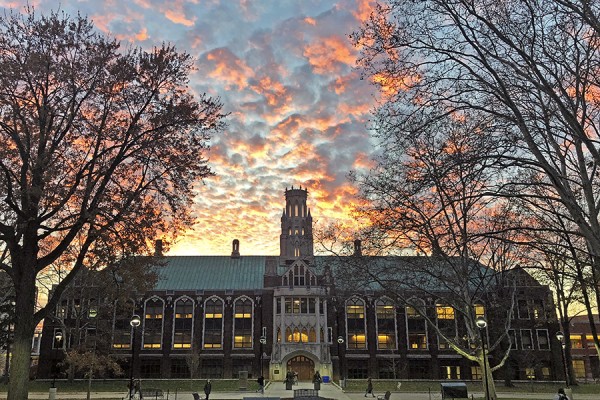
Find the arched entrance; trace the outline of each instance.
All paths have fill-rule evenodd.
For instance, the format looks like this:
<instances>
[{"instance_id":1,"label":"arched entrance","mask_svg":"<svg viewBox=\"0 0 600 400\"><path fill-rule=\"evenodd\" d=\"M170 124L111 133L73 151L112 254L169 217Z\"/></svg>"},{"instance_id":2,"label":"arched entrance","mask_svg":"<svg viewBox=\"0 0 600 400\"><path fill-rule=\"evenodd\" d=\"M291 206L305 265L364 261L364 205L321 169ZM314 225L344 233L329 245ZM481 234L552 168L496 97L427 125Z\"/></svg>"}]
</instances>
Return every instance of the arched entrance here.
<instances>
[{"instance_id":1,"label":"arched entrance","mask_svg":"<svg viewBox=\"0 0 600 400\"><path fill-rule=\"evenodd\" d=\"M299 381L308 381L312 380L314 373L314 362L309 358L305 356L296 356L287 361L287 371L293 371L297 373Z\"/></svg>"}]
</instances>

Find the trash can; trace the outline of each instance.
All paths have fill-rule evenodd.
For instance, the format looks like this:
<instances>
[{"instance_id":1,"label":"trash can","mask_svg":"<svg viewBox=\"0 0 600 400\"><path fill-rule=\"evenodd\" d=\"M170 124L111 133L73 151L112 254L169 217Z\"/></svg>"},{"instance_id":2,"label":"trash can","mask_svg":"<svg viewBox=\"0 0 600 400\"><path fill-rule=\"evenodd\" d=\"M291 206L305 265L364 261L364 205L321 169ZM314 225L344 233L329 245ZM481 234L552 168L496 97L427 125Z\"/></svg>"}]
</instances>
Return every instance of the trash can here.
<instances>
[{"instance_id":1,"label":"trash can","mask_svg":"<svg viewBox=\"0 0 600 400\"><path fill-rule=\"evenodd\" d=\"M314 390L320 390L320 383L321 382L318 381L314 382Z\"/></svg>"},{"instance_id":2,"label":"trash can","mask_svg":"<svg viewBox=\"0 0 600 400\"><path fill-rule=\"evenodd\" d=\"M441 383L441 391L442 399L468 399L467 387L465 383L459 382L455 382L451 383Z\"/></svg>"},{"instance_id":3,"label":"trash can","mask_svg":"<svg viewBox=\"0 0 600 400\"><path fill-rule=\"evenodd\" d=\"M57 390L57 388L52 387L54 388L49 388L49 400L56 400Z\"/></svg>"},{"instance_id":4,"label":"trash can","mask_svg":"<svg viewBox=\"0 0 600 400\"><path fill-rule=\"evenodd\" d=\"M330 381L330 377L328 376L324 376L322 377L323 383L329 383Z\"/></svg>"},{"instance_id":5,"label":"trash can","mask_svg":"<svg viewBox=\"0 0 600 400\"><path fill-rule=\"evenodd\" d=\"M293 382L290 380L286 380L285 383L286 386L286 390L292 390L292 388Z\"/></svg>"}]
</instances>

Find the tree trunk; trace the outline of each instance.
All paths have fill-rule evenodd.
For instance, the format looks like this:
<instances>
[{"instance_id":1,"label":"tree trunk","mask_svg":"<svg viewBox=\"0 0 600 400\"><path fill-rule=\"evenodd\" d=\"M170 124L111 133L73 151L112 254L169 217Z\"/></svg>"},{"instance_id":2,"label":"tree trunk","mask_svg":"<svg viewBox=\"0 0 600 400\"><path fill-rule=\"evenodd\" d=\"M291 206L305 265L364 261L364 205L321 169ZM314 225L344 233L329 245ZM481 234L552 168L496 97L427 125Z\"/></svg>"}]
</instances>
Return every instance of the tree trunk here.
<instances>
[{"instance_id":1,"label":"tree trunk","mask_svg":"<svg viewBox=\"0 0 600 400\"><path fill-rule=\"evenodd\" d=\"M483 393L485 399L486 389L490 400L496 400L497 398L494 379L493 374L490 367L488 358L484 359L482 356L479 360L479 366L482 373Z\"/></svg>"},{"instance_id":2,"label":"tree trunk","mask_svg":"<svg viewBox=\"0 0 600 400\"><path fill-rule=\"evenodd\" d=\"M29 312L29 324L22 318L15 323L15 328L14 337L12 345L12 351L13 353L10 368L10 375L8 389L8 400L22 400L28 398L28 387L30 370L31 348L32 338L35 326L32 321L32 311Z\"/></svg>"}]
</instances>

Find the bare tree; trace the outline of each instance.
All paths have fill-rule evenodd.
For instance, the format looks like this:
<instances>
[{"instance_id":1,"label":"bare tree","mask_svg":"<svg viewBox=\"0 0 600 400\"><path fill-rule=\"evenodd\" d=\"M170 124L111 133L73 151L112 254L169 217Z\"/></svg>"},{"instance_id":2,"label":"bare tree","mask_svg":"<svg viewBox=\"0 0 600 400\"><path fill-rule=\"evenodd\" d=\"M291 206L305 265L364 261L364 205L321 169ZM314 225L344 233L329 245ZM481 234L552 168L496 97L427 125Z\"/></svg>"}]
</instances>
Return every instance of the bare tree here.
<instances>
[{"instance_id":1,"label":"bare tree","mask_svg":"<svg viewBox=\"0 0 600 400\"><path fill-rule=\"evenodd\" d=\"M205 95L195 100L186 86L193 61L189 55L177 52L173 46L166 45L147 51L136 48L120 49L117 41L96 32L88 19L56 13L39 16L29 7L24 14L12 12L0 17L0 250L7 255L0 266L11 278L16 294L16 317L8 399L15 400L27 397L31 337L38 322L56 306L62 293L83 266L97 266L100 259L114 262L129 255L147 253L148 240L161 235L168 239L189 222L194 182L211 175L204 155L210 135L223 130L221 104ZM55 265L68 266L62 279L56 286L45 307L35 311L36 277Z\"/></svg>"},{"instance_id":2,"label":"bare tree","mask_svg":"<svg viewBox=\"0 0 600 400\"><path fill-rule=\"evenodd\" d=\"M357 210L360 217L368 221L367 228L362 233L365 243L363 257L352 257L343 280L351 288L374 284L404 304L426 321L439 338L441 345L478 364L488 375L483 381L492 396L496 398L492 375L493 371L502 367L510 351L510 346L500 346L507 341L514 301L514 289L506 272L510 269L517 250L512 243L514 232L510 227L516 217L507 201L493 194L502 175L497 143L487 131L498 129L494 122L475 114L457 112L409 136L391 135L383 140L377 166L366 175L354 175L364 206ZM493 328L488 351L500 353L498 364L490 366L488 357L484 357L480 331L475 320L484 314L495 319L489 323ZM385 256L404 252L417 256L398 258ZM423 298L437 299L434 305L421 303Z\"/></svg>"},{"instance_id":3,"label":"bare tree","mask_svg":"<svg viewBox=\"0 0 600 400\"><path fill-rule=\"evenodd\" d=\"M411 135L455 110L475 110L506 125L506 130L489 132L511 145L510 151L503 156L514 167L527 171L513 174L513 181L536 174L541 175L586 242L594 269L600 272L600 197L598 187L598 173L600 165L598 118L600 114L598 68L600 52L599 17L600 8L597 1L581 0L510 0L506 1L434 0L419 1L388 0L375 11L360 31L351 35L362 54L359 62L365 75L372 77L383 93L383 100L377 110L376 128L383 135ZM515 192L506 192L511 197Z\"/></svg>"}]
</instances>

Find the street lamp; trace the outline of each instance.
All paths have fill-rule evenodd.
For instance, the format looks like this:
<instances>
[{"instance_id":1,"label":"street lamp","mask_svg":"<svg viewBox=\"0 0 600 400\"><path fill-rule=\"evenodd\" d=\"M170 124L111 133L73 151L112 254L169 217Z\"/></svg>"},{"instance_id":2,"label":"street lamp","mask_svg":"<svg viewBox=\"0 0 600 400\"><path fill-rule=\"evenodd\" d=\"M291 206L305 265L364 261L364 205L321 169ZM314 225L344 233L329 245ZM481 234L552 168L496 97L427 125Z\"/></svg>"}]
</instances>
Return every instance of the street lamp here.
<instances>
[{"instance_id":1,"label":"street lamp","mask_svg":"<svg viewBox=\"0 0 600 400\"><path fill-rule=\"evenodd\" d=\"M56 345L59 345L61 350L63 350L63 334L61 330L57 330L55 333L55 341ZM51 388L55 388L55 384L56 378L58 374L57 370L58 368L56 364L56 359L53 364L52 371L53 369L53 378L51 386Z\"/></svg>"},{"instance_id":2,"label":"street lamp","mask_svg":"<svg viewBox=\"0 0 600 400\"><path fill-rule=\"evenodd\" d=\"M264 377L263 371L264 357L265 352L264 354L263 346L266 345L267 341L267 340L266 336L261 336L259 341L260 343L260 354L261 352L260 361L260 365L261 377Z\"/></svg>"},{"instance_id":3,"label":"street lamp","mask_svg":"<svg viewBox=\"0 0 600 400\"><path fill-rule=\"evenodd\" d=\"M565 352L565 337L562 331L558 331L556 334L556 337L559 342L561 346L561 356L563 364L565 379L566 388L567 387L569 387L570 378L569 375Z\"/></svg>"},{"instance_id":4,"label":"street lamp","mask_svg":"<svg viewBox=\"0 0 600 400\"><path fill-rule=\"evenodd\" d=\"M476 324L480 331L482 350L483 361L484 367L484 374L485 396L485 400L489 400L489 389L487 369L487 359L485 347L485 335L484 331L487 326L487 322L483 316L479 316L476 320Z\"/></svg>"},{"instance_id":5,"label":"street lamp","mask_svg":"<svg viewBox=\"0 0 600 400\"><path fill-rule=\"evenodd\" d=\"M136 336L137 328L141 323L140 315L134 314L130 320L130 324L133 329L132 346L131 355L130 376L129 395L129 399L132 400L133 398L133 388L134 362L135 354Z\"/></svg>"},{"instance_id":6,"label":"street lamp","mask_svg":"<svg viewBox=\"0 0 600 400\"><path fill-rule=\"evenodd\" d=\"M345 384L342 361L341 349L341 345L344 344L345 340L344 339L341 335L337 337L338 358L338 362L340 371L340 381L342 388L345 387Z\"/></svg>"}]
</instances>

